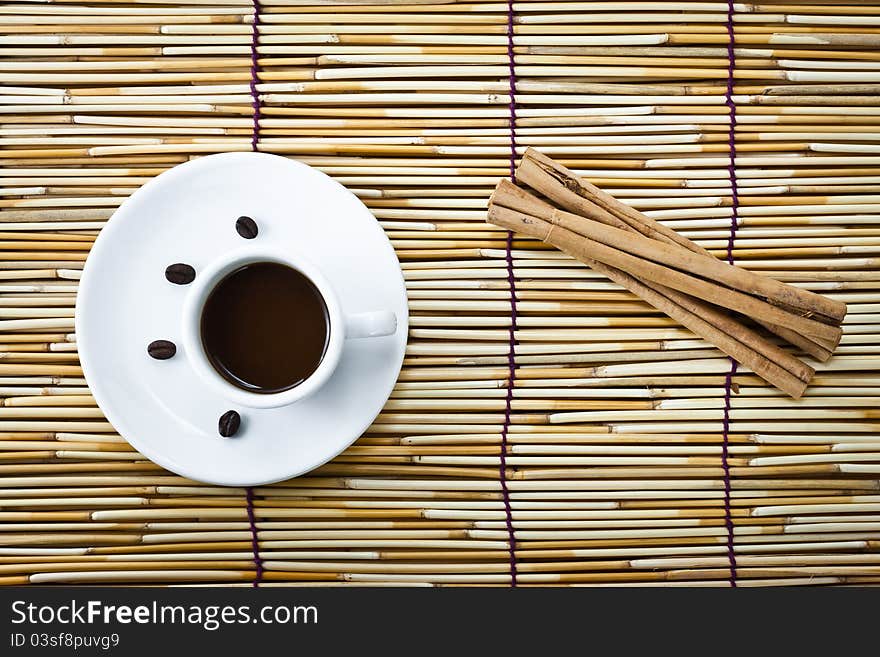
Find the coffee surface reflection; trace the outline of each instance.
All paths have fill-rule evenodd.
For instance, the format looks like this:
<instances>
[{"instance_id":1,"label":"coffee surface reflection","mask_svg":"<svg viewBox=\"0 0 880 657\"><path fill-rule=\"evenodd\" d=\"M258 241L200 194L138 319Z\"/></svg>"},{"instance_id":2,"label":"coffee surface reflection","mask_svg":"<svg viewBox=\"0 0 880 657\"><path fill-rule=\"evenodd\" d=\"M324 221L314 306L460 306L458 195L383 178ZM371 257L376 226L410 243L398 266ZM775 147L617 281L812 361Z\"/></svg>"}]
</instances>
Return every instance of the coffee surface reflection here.
<instances>
[{"instance_id":1,"label":"coffee surface reflection","mask_svg":"<svg viewBox=\"0 0 880 657\"><path fill-rule=\"evenodd\" d=\"M310 279L292 267L274 262L256 262L240 267L223 278L212 290L203 307L200 326L202 345L210 363L226 380L247 391L268 394L280 392L295 387L312 375L321 363L327 347L330 330L327 307L321 294Z\"/></svg>"}]
</instances>

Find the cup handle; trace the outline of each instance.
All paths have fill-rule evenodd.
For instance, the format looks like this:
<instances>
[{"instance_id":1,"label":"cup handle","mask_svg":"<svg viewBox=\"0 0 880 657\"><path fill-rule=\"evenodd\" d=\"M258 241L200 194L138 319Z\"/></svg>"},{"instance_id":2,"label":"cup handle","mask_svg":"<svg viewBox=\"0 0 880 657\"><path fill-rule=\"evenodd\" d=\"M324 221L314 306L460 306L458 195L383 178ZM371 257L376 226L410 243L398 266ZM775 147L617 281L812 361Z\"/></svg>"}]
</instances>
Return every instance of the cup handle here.
<instances>
[{"instance_id":1,"label":"cup handle","mask_svg":"<svg viewBox=\"0 0 880 657\"><path fill-rule=\"evenodd\" d=\"M391 311L375 311L373 312L360 313L345 315L345 339L354 339L378 337L392 335L397 331L397 316Z\"/></svg>"}]
</instances>

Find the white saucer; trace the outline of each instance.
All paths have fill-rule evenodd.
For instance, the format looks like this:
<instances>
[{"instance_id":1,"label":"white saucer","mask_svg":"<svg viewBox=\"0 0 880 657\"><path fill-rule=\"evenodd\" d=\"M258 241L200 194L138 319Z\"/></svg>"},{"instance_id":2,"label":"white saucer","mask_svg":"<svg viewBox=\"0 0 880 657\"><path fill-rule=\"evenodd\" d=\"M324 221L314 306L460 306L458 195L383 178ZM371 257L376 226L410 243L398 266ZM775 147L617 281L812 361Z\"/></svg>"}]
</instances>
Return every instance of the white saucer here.
<instances>
[{"instance_id":1,"label":"white saucer","mask_svg":"<svg viewBox=\"0 0 880 657\"><path fill-rule=\"evenodd\" d=\"M406 345L408 312L405 286L397 257L378 222L356 196L322 173L291 159L259 153L229 153L208 156L177 166L144 185L119 207L96 241L84 268L76 306L76 332L81 365L96 401L116 430L142 454L173 472L200 481L226 485L258 485L300 475L332 459L350 445L371 424L389 396L399 373ZM168 283L164 268L173 263L189 263L197 272L243 243L234 226L240 215L252 216L260 226L257 240L309 257L331 284L345 313L392 310L398 317L397 333L386 337L346 341L339 365L326 385L308 398L277 409L243 409L243 430L231 439L218 436L218 418L233 406L206 386L191 367L181 341L181 309L187 286ZM170 360L154 360L147 355L147 345L158 338L175 342L179 352Z\"/></svg>"}]
</instances>

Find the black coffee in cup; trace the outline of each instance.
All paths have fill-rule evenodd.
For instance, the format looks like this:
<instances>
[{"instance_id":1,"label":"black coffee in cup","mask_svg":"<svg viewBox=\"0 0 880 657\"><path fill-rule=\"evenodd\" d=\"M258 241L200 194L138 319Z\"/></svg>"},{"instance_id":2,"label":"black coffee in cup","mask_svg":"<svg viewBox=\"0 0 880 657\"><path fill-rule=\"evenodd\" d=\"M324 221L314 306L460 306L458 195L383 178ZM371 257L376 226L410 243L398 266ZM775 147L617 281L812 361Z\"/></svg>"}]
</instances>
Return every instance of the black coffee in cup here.
<instances>
[{"instance_id":1,"label":"black coffee in cup","mask_svg":"<svg viewBox=\"0 0 880 657\"><path fill-rule=\"evenodd\" d=\"M245 265L228 274L214 287L203 307L200 325L202 344L208 359L220 375L233 384L247 391L267 394L280 392L297 386L314 373L323 359L329 339L330 327L326 304L320 292L310 279L292 267L274 262L258 262Z\"/></svg>"}]
</instances>

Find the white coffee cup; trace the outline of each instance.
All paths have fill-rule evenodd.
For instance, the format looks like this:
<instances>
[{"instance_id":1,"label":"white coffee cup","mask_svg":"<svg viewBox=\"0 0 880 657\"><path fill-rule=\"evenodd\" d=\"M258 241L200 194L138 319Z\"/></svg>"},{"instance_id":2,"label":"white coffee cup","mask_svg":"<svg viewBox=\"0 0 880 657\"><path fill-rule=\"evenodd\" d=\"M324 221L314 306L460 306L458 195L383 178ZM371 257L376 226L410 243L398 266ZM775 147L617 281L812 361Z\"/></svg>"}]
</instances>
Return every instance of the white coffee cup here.
<instances>
[{"instance_id":1,"label":"white coffee cup","mask_svg":"<svg viewBox=\"0 0 880 657\"><path fill-rule=\"evenodd\" d=\"M397 318L393 312L380 310L361 313L345 313L329 282L314 265L301 256L260 247L247 247L226 255L198 272L194 281L189 286L183 306L181 335L185 354L199 378L229 401L242 407L259 408L274 408L291 404L310 395L322 387L329 379L339 363L346 340L379 337L393 335L397 329ZM313 373L300 383L288 389L270 393L251 392L235 385L222 376L211 363L203 345L201 334L201 321L204 305L217 284L228 275L244 266L259 262L270 262L285 265L298 271L310 280L322 297L327 311L329 333L323 358Z\"/></svg>"}]
</instances>

